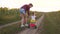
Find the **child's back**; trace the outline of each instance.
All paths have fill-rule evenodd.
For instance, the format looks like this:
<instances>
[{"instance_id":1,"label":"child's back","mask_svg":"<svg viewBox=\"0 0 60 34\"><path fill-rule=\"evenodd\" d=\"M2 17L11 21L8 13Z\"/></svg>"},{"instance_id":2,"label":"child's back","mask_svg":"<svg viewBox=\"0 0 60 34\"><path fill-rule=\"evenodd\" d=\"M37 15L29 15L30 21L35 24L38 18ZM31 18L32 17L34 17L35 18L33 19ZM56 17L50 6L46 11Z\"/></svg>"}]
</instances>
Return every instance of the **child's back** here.
<instances>
[{"instance_id":1,"label":"child's back","mask_svg":"<svg viewBox=\"0 0 60 34\"><path fill-rule=\"evenodd\" d=\"M36 16L34 15L32 15L31 18L30 27L33 28L31 27L35 28L36 27L35 22L36 24L36 18L35 20Z\"/></svg>"},{"instance_id":2,"label":"child's back","mask_svg":"<svg viewBox=\"0 0 60 34\"><path fill-rule=\"evenodd\" d=\"M36 18L35 20L36 16L34 15L31 16L31 21L32 23L36 22Z\"/></svg>"}]
</instances>

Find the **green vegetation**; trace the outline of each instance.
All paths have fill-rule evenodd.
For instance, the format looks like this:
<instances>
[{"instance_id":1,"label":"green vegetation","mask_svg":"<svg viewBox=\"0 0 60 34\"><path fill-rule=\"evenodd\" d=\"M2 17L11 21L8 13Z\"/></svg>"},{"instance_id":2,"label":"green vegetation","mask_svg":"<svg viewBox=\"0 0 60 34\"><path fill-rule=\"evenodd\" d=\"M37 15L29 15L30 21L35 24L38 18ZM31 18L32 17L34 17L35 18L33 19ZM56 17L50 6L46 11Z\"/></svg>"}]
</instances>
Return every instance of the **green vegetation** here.
<instances>
[{"instance_id":1,"label":"green vegetation","mask_svg":"<svg viewBox=\"0 0 60 34\"><path fill-rule=\"evenodd\" d=\"M20 16L19 9L15 8L11 9L9 9L5 7L6 8L0 8L0 25L4 25L5 24L14 22L20 20ZM41 15L43 13L37 12L35 12L37 17L37 20ZM32 10L31 13L33 12Z\"/></svg>"},{"instance_id":2,"label":"green vegetation","mask_svg":"<svg viewBox=\"0 0 60 34\"><path fill-rule=\"evenodd\" d=\"M11 23L22 19L20 19L19 9L15 8L13 9L9 9L5 7L6 8L0 8L0 25L5 25L3 24ZM17 33L17 32L22 30L20 27L20 23L16 23L18 24L13 24L9 26L5 27L1 29L0 30L0 34L13 34ZM38 12L36 12L37 19L43 14L39 12ZM32 11L31 12L32 14ZM28 20L28 22L29 22L29 21Z\"/></svg>"},{"instance_id":3,"label":"green vegetation","mask_svg":"<svg viewBox=\"0 0 60 34\"><path fill-rule=\"evenodd\" d=\"M40 33L43 34L60 34L60 12L49 12L51 13L46 13L45 16L43 24L44 22L43 26L44 24L43 28L44 30Z\"/></svg>"},{"instance_id":4,"label":"green vegetation","mask_svg":"<svg viewBox=\"0 0 60 34\"><path fill-rule=\"evenodd\" d=\"M13 34L17 33L17 32L22 30L20 27L20 23L16 23L18 24L14 24L10 26L5 27L1 29L0 30L0 34Z\"/></svg>"},{"instance_id":5,"label":"green vegetation","mask_svg":"<svg viewBox=\"0 0 60 34\"><path fill-rule=\"evenodd\" d=\"M9 23L20 20L19 13L19 9L9 9L5 7L6 8L0 8L0 25L3 25Z\"/></svg>"},{"instance_id":6,"label":"green vegetation","mask_svg":"<svg viewBox=\"0 0 60 34\"><path fill-rule=\"evenodd\" d=\"M42 16L43 12L37 12L36 17L36 19L38 19Z\"/></svg>"}]
</instances>

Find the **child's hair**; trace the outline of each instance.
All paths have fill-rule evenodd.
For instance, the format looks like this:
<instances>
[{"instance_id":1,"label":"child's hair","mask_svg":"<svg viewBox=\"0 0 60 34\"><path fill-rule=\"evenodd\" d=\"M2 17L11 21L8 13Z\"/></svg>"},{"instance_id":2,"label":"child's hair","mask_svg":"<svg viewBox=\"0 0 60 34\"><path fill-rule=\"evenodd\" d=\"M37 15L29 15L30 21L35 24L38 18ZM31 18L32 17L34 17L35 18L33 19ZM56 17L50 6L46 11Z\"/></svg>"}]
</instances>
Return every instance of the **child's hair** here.
<instances>
[{"instance_id":1,"label":"child's hair","mask_svg":"<svg viewBox=\"0 0 60 34\"><path fill-rule=\"evenodd\" d=\"M34 15L34 12L31 14Z\"/></svg>"}]
</instances>

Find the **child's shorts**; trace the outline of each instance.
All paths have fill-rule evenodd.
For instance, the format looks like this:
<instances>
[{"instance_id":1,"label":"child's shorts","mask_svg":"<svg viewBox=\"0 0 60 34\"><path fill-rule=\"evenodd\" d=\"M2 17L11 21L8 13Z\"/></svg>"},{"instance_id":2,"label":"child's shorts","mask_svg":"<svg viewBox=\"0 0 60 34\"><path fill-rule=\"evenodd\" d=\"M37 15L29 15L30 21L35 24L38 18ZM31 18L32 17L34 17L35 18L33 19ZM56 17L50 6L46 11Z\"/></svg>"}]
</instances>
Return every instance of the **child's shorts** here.
<instances>
[{"instance_id":1,"label":"child's shorts","mask_svg":"<svg viewBox=\"0 0 60 34\"><path fill-rule=\"evenodd\" d=\"M21 8L20 10L20 14L26 14L25 9Z\"/></svg>"},{"instance_id":2,"label":"child's shorts","mask_svg":"<svg viewBox=\"0 0 60 34\"><path fill-rule=\"evenodd\" d=\"M35 20L31 20L31 23L35 23L37 21Z\"/></svg>"}]
</instances>

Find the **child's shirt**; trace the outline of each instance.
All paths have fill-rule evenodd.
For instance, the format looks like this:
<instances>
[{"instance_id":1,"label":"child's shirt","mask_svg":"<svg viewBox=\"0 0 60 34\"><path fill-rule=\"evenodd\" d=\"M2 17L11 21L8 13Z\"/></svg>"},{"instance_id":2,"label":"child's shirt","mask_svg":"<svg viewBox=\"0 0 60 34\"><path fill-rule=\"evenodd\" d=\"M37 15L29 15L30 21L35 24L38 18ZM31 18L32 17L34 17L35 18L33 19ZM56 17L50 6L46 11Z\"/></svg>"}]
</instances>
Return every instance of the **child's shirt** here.
<instances>
[{"instance_id":1,"label":"child's shirt","mask_svg":"<svg viewBox=\"0 0 60 34\"><path fill-rule=\"evenodd\" d=\"M35 15L30 17L32 18L30 19L35 20L36 16Z\"/></svg>"},{"instance_id":2,"label":"child's shirt","mask_svg":"<svg viewBox=\"0 0 60 34\"><path fill-rule=\"evenodd\" d=\"M34 23L36 22L35 18L37 17L34 15L32 15L31 18L31 22Z\"/></svg>"}]
</instances>

